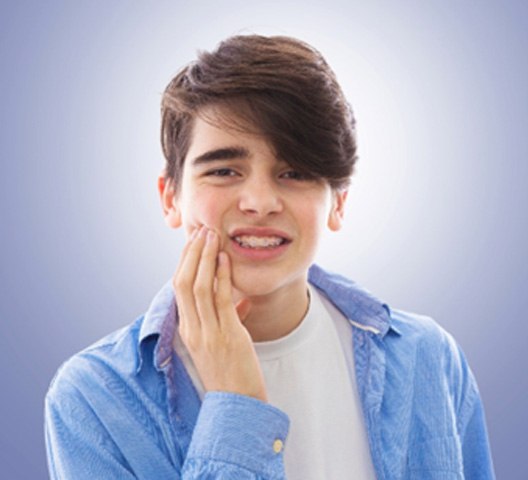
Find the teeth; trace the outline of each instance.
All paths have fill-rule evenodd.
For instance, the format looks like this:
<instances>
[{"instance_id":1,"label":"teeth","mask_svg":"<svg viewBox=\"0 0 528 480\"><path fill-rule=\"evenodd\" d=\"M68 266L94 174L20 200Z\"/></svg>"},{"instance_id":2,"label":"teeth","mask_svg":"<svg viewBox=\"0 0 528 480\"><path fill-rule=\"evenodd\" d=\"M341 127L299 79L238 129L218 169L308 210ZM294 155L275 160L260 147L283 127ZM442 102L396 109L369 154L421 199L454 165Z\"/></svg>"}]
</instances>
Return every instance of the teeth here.
<instances>
[{"instance_id":1,"label":"teeth","mask_svg":"<svg viewBox=\"0 0 528 480\"><path fill-rule=\"evenodd\" d=\"M234 237L235 241L243 247L250 248L264 248L275 247L280 245L284 242L283 238L275 236L264 237L258 236L243 235Z\"/></svg>"}]
</instances>

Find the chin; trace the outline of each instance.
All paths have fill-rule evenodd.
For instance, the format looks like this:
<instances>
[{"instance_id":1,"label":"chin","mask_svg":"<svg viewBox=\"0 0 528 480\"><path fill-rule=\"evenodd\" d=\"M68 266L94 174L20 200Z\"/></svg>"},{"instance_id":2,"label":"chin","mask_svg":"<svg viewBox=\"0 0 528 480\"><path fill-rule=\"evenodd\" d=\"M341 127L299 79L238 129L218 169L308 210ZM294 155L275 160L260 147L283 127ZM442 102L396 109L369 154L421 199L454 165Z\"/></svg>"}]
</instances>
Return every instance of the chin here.
<instances>
[{"instance_id":1,"label":"chin","mask_svg":"<svg viewBox=\"0 0 528 480\"><path fill-rule=\"evenodd\" d=\"M232 279L234 289L243 296L250 297L266 295L272 292L281 286L282 283L280 274L274 274L274 272L266 272L267 268L257 268L259 267L247 268L239 267L235 266L233 270Z\"/></svg>"},{"instance_id":2,"label":"chin","mask_svg":"<svg viewBox=\"0 0 528 480\"><path fill-rule=\"evenodd\" d=\"M233 286L239 297L256 297L269 295L280 290L289 285L293 286L296 282L292 277L292 272L287 269L276 266L272 267L268 265L250 267L234 265L232 277Z\"/></svg>"}]
</instances>

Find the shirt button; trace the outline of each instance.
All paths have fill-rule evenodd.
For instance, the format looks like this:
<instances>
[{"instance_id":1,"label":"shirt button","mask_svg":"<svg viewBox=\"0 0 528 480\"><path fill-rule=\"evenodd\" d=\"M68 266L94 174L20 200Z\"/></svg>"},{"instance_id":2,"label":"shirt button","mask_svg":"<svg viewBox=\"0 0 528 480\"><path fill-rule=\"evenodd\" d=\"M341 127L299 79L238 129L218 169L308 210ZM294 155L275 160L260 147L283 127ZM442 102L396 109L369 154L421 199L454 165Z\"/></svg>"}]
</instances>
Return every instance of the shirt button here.
<instances>
[{"instance_id":1,"label":"shirt button","mask_svg":"<svg viewBox=\"0 0 528 480\"><path fill-rule=\"evenodd\" d=\"M283 444L282 440L278 439L276 439L273 444L273 448L274 452L278 454L279 453L281 452L283 448Z\"/></svg>"}]
</instances>

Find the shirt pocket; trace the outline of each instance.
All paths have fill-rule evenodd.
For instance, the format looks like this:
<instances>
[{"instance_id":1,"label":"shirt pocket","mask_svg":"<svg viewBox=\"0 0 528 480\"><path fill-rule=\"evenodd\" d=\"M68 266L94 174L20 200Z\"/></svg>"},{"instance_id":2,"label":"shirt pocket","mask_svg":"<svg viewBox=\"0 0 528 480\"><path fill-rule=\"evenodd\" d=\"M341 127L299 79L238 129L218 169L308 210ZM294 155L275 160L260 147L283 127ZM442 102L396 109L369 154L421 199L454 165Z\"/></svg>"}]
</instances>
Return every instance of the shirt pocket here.
<instances>
[{"instance_id":1,"label":"shirt pocket","mask_svg":"<svg viewBox=\"0 0 528 480\"><path fill-rule=\"evenodd\" d=\"M437 437L416 442L410 447L407 458L407 466L408 474L404 477L409 480L464 480L462 456L460 441L458 437L452 436Z\"/></svg>"}]
</instances>

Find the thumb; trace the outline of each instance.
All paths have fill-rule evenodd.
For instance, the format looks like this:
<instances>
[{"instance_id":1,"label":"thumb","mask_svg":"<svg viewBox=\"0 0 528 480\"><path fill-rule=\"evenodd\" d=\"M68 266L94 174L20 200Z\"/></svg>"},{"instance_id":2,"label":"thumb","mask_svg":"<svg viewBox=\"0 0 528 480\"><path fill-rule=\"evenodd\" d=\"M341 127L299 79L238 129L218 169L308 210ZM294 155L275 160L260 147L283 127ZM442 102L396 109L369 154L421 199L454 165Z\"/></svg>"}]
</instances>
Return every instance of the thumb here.
<instances>
[{"instance_id":1,"label":"thumb","mask_svg":"<svg viewBox=\"0 0 528 480\"><path fill-rule=\"evenodd\" d=\"M246 319L251 309L251 303L249 299L247 298L243 298L243 299L239 301L236 305L236 310L240 320L243 324Z\"/></svg>"}]
</instances>

